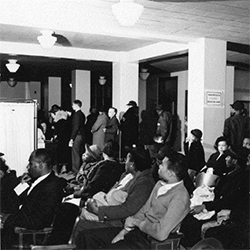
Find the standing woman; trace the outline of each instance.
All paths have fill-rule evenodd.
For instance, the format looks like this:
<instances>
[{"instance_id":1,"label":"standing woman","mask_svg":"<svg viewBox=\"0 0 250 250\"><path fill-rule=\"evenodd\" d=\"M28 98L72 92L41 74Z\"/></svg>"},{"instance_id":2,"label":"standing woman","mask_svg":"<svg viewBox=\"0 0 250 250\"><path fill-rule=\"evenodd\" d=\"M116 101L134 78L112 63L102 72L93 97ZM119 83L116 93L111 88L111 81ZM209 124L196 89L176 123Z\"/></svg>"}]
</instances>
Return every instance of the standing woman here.
<instances>
[{"instance_id":1,"label":"standing woman","mask_svg":"<svg viewBox=\"0 0 250 250\"><path fill-rule=\"evenodd\" d=\"M103 129L106 128L108 122L108 118L102 107L99 111L99 116L98 116L96 121L92 127L91 131L93 134L93 140L92 145L98 145L101 149L102 150L104 146L105 137L105 133Z\"/></svg>"}]
</instances>

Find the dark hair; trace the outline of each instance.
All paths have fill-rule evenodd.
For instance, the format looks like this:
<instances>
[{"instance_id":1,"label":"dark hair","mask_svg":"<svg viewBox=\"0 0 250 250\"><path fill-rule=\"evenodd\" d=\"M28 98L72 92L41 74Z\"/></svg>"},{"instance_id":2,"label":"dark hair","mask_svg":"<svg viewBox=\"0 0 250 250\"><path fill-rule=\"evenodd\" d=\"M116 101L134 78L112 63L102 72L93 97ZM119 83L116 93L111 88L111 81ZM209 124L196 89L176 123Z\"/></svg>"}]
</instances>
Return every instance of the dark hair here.
<instances>
[{"instance_id":1,"label":"dark hair","mask_svg":"<svg viewBox=\"0 0 250 250\"><path fill-rule=\"evenodd\" d=\"M143 147L137 147L135 148L127 149L128 153L130 153L132 155L132 159L131 159L135 164L135 166L136 170L141 171L143 171L147 169L151 168L151 164L152 162L150 156L149 151L144 149Z\"/></svg>"},{"instance_id":2,"label":"dark hair","mask_svg":"<svg viewBox=\"0 0 250 250\"><path fill-rule=\"evenodd\" d=\"M82 107L82 102L79 100L75 100L72 102L80 107Z\"/></svg>"},{"instance_id":3,"label":"dark hair","mask_svg":"<svg viewBox=\"0 0 250 250\"><path fill-rule=\"evenodd\" d=\"M119 145L116 141L112 140L110 140L104 144L103 153L104 153L110 157L117 158L119 150Z\"/></svg>"},{"instance_id":4,"label":"dark hair","mask_svg":"<svg viewBox=\"0 0 250 250\"><path fill-rule=\"evenodd\" d=\"M44 148L40 148L35 150L31 153L31 154L29 159L34 159L41 163L45 163L48 169L52 169L54 165L54 154L49 150Z\"/></svg>"},{"instance_id":5,"label":"dark hair","mask_svg":"<svg viewBox=\"0 0 250 250\"><path fill-rule=\"evenodd\" d=\"M186 174L186 166L185 159L182 155L178 153L173 151L170 155L167 156L170 162L169 166L168 164L168 169L174 172L179 180L183 180L185 178Z\"/></svg>"},{"instance_id":6,"label":"dark hair","mask_svg":"<svg viewBox=\"0 0 250 250\"><path fill-rule=\"evenodd\" d=\"M227 138L223 136L221 136L217 138L215 142L214 147L217 151L218 150L218 146L219 142L224 141L225 141L228 146L229 146L229 142Z\"/></svg>"}]
</instances>

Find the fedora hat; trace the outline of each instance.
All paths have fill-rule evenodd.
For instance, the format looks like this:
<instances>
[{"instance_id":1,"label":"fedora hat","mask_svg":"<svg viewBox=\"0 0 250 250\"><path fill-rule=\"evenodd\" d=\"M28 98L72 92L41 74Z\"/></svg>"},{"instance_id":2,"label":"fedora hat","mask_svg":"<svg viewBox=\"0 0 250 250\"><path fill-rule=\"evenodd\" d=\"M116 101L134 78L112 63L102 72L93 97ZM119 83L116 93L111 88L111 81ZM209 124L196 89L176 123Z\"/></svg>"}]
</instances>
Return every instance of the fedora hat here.
<instances>
[{"instance_id":1,"label":"fedora hat","mask_svg":"<svg viewBox=\"0 0 250 250\"><path fill-rule=\"evenodd\" d=\"M232 104L229 105L235 110L240 111L244 109L244 104L243 103L239 101L236 101Z\"/></svg>"},{"instance_id":2,"label":"fedora hat","mask_svg":"<svg viewBox=\"0 0 250 250\"><path fill-rule=\"evenodd\" d=\"M136 107L137 105L138 104L134 101L133 100L129 101L130 102L126 105L128 106L131 106Z\"/></svg>"}]
</instances>

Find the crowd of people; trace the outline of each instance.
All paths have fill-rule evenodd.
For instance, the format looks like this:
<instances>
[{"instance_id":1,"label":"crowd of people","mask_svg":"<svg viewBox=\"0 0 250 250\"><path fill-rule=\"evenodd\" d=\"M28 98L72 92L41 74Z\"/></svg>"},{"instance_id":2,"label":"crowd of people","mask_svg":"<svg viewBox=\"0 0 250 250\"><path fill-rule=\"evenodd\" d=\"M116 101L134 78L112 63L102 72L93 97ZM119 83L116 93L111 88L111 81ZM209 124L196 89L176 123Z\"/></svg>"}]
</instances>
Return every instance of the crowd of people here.
<instances>
[{"instance_id":1,"label":"crowd of people","mask_svg":"<svg viewBox=\"0 0 250 250\"><path fill-rule=\"evenodd\" d=\"M218 240L225 249L249 249L249 185L250 153L250 118L245 115L243 103L236 101L232 106L231 117L225 120L224 131L215 138L214 153L206 160L202 143L203 131L194 127L183 143L183 153L175 151L173 147L173 116L160 105L156 106L155 115L150 118L143 111L144 122L139 124L138 107L135 101L128 102L128 109L119 120L116 116L118 110L114 107L110 107L107 113L102 109L91 108L85 122L85 116L81 109L82 102L76 99L72 104L72 110L63 110L57 105L53 105L50 111L52 123L41 120L39 127L47 140L55 140L57 144L56 154L45 148L39 148L33 151L28 159L27 172L17 178L16 172L8 167L3 153L0 153L1 203L1 249L12 249L13 245L17 245L18 237L15 233L15 227L24 227L30 229L41 229L52 225L53 229L48 239L48 245L68 244L69 240L75 244L77 249L151 249L151 238L161 241L167 239L170 233L181 231L184 235L180 242L182 249L189 249L202 240L213 237ZM67 165L66 171L73 173L69 178L64 178L58 165Z\"/></svg>"}]
</instances>

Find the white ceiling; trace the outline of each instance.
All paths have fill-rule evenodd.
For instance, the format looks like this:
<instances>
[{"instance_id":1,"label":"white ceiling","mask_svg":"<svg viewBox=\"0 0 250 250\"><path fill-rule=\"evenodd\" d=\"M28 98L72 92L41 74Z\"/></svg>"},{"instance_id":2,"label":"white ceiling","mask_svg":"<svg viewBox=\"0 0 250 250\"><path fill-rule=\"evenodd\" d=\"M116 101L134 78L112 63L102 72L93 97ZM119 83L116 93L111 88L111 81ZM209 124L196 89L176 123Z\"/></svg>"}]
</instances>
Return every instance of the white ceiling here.
<instances>
[{"instance_id":1,"label":"white ceiling","mask_svg":"<svg viewBox=\"0 0 250 250\"><path fill-rule=\"evenodd\" d=\"M250 0L243 1L239 0L230 1L224 0L211 1L203 0L136 0L135 2L144 5L144 10L142 16L136 24L132 27L121 27L115 18L111 10L111 6L119 0L5 0L1 0L0 7L0 53L5 53L1 48L1 42L7 42L7 44L19 43L34 44L38 44L37 37L44 28L53 30L56 34L67 40L72 48L114 51L128 51L163 41L183 44L198 38L204 37L223 40L229 42L250 45ZM172 71L181 70L181 63L187 63L185 58L180 59L156 62L153 66ZM228 51L227 56L228 61L235 62L246 65L250 64L249 54ZM59 43L55 46L62 46Z\"/></svg>"}]
</instances>

